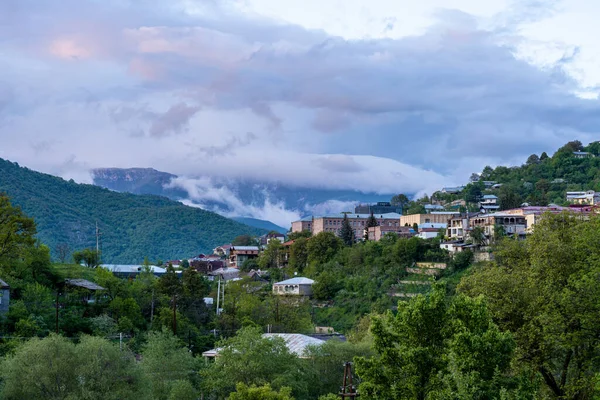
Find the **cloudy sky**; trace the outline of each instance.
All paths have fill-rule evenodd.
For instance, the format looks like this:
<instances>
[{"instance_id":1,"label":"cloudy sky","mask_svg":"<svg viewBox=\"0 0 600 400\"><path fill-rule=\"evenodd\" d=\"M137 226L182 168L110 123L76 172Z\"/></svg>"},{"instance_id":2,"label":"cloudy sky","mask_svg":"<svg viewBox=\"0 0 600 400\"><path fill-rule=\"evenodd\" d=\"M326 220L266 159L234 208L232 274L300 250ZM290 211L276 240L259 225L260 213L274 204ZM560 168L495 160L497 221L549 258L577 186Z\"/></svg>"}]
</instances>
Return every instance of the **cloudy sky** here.
<instances>
[{"instance_id":1,"label":"cloudy sky","mask_svg":"<svg viewBox=\"0 0 600 400\"><path fill-rule=\"evenodd\" d=\"M1 0L0 5L0 156L39 170L82 181L88 181L90 167L150 167L190 177L215 176L257 179L306 186L348 188L382 192L425 191L462 182L485 165L522 163L530 153L551 152L569 140L578 139L586 143L597 139L600 128L599 88L600 82L599 3L587 0L418 0L127 0Z\"/></svg>"}]
</instances>

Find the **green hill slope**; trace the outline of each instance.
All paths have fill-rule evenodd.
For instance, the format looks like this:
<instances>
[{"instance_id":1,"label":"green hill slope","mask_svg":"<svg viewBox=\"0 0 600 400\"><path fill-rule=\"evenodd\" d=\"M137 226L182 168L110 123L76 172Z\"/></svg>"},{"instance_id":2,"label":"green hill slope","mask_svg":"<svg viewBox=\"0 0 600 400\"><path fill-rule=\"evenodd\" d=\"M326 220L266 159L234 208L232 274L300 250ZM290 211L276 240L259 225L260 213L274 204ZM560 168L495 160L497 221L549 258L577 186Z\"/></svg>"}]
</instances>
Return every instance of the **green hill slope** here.
<instances>
[{"instance_id":1,"label":"green hill slope","mask_svg":"<svg viewBox=\"0 0 600 400\"><path fill-rule=\"evenodd\" d=\"M97 221L102 234L101 239L102 260L108 263L141 263L146 255L152 260L160 259L164 260L188 256L209 251L216 246L230 241L236 236L244 234L258 235L267 231L241 224L214 213L183 205L178 202L155 196L113 192L93 185L80 184L24 168L15 163L0 159L0 191L8 194L13 204L20 206L26 214L34 218L37 224L39 239L50 247L54 256L58 244L67 244L71 251L88 247L95 247L95 225Z\"/></svg>"}]
</instances>

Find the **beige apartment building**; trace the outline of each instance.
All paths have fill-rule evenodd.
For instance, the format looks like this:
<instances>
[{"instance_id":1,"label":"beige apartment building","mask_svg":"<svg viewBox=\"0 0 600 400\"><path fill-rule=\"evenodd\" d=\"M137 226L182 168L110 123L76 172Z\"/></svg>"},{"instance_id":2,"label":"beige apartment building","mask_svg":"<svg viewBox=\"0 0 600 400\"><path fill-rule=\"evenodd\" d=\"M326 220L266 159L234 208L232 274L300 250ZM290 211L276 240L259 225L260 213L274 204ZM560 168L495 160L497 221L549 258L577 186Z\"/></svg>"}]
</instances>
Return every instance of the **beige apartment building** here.
<instances>
[{"instance_id":1,"label":"beige apartment building","mask_svg":"<svg viewBox=\"0 0 600 400\"><path fill-rule=\"evenodd\" d=\"M448 223L449 220L454 217L461 214L458 212L433 212L426 214L421 214L405 215L401 216L400 221L401 226L409 226L433 223Z\"/></svg>"},{"instance_id":2,"label":"beige apartment building","mask_svg":"<svg viewBox=\"0 0 600 400\"><path fill-rule=\"evenodd\" d=\"M292 222L291 231L293 232L297 232L308 231L312 232L313 222L313 217L311 216L312 217L308 217L301 219L302 220Z\"/></svg>"},{"instance_id":3,"label":"beige apartment building","mask_svg":"<svg viewBox=\"0 0 600 400\"><path fill-rule=\"evenodd\" d=\"M315 235L321 232L332 232L339 236L344 215L341 213L333 215L314 217L311 218L311 229L307 229L308 225L304 223L305 219L298 221L292 222L292 232L298 232L304 230L310 230ZM361 214L347 213L347 217L354 232L354 236L358 239L363 237L367 221L371 214ZM379 226L390 228L396 228L402 226L400 223L400 214L394 213L388 213L386 214L376 214L373 216L377 219Z\"/></svg>"},{"instance_id":4,"label":"beige apartment building","mask_svg":"<svg viewBox=\"0 0 600 400\"><path fill-rule=\"evenodd\" d=\"M378 241L382 239L386 234L391 233L395 234L399 237L410 238L416 234L412 229L412 227L398 226L378 226L374 227L369 227L367 231L367 236L369 241Z\"/></svg>"}]
</instances>

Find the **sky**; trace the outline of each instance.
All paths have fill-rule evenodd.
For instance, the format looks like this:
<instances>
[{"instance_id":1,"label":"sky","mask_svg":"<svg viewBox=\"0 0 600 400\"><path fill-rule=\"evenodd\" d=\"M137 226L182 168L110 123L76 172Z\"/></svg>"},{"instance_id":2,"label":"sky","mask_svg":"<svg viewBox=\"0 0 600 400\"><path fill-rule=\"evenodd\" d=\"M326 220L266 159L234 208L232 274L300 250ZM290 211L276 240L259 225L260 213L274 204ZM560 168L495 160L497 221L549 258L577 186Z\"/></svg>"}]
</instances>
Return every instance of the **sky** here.
<instances>
[{"instance_id":1,"label":"sky","mask_svg":"<svg viewBox=\"0 0 600 400\"><path fill-rule=\"evenodd\" d=\"M599 26L594 17L600 14L600 3L587 0L422 0L418 2L402 0L202 0L1 0L0 5L0 156L31 168L89 183L91 167L151 167L197 180L214 177L267 181L307 187L363 190L384 193L423 193L463 182L486 165L521 165L530 153L552 152L569 140L596 141L600 130L600 68Z\"/></svg>"}]
</instances>

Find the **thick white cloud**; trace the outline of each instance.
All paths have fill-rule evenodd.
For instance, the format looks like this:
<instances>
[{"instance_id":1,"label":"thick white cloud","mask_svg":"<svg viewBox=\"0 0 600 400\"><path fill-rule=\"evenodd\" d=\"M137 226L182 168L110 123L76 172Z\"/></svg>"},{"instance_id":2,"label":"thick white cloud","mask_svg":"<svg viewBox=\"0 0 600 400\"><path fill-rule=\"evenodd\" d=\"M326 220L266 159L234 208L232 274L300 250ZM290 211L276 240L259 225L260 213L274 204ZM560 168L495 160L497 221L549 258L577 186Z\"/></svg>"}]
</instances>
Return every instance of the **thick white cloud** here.
<instances>
[{"instance_id":1,"label":"thick white cloud","mask_svg":"<svg viewBox=\"0 0 600 400\"><path fill-rule=\"evenodd\" d=\"M589 141L598 136L600 117L599 102L574 95L588 90L572 72L577 59L564 47L555 46L560 57L546 61L527 50L537 43L543 48L553 45L543 41L545 16L570 25L561 15L571 15L553 2L537 2L536 8L524 2L462 0L453 4L461 10L438 10L448 2L433 0L418 3L376 1L366 10L362 1L308 1L297 9L269 0L203 2L200 9L195 2L151 1L78 1L7 0L0 7L0 57L0 152L0 156L38 169L86 181L88 168L149 166L195 180L194 187L206 189L195 200L210 196L230 197L198 183L207 176L280 182L304 187L354 189L379 193L426 192L461 182L484 165L522 161L531 153L550 152L570 139ZM291 217L274 202L260 212L278 220ZM589 56L587 41L578 54ZM244 211L243 203L233 207Z\"/></svg>"}]
</instances>

